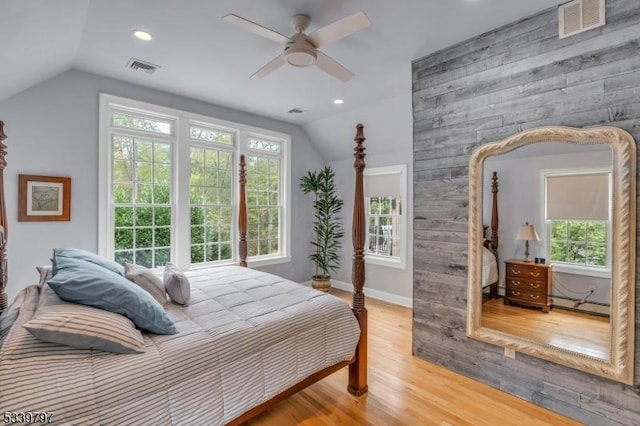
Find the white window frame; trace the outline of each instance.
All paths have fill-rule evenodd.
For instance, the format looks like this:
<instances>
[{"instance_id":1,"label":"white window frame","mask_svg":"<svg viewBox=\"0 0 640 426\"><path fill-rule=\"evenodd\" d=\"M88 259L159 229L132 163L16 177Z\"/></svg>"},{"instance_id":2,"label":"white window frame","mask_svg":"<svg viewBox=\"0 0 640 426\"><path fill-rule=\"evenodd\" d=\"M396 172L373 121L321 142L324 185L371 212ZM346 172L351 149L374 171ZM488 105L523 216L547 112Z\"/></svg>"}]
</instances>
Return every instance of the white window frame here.
<instances>
[{"instance_id":1,"label":"white window frame","mask_svg":"<svg viewBox=\"0 0 640 426\"><path fill-rule=\"evenodd\" d=\"M284 167L286 158L290 157L285 155L284 150L287 149L281 138L274 138L274 136L259 129L255 129L248 132L245 139L246 143L244 153L247 157L253 155L265 158L274 159L281 159L280 173L281 175L280 186L287 185L287 195L290 188L290 167ZM281 153L278 154L263 150L250 148L248 142L250 138L259 139L267 141L281 142ZM289 210L287 202L291 197L282 198L286 192L280 192L280 198L279 203L282 207L280 214L282 218L287 217L287 226L290 226L287 214ZM256 259L266 262L277 259L277 255L264 255L262 256L252 257L254 265ZM280 236L279 245L287 245L287 254L290 246L290 240L284 240L283 230L280 228ZM247 211L250 207L247 199ZM247 242L249 242L249 235L247 235ZM286 235L290 235L289 231Z\"/></svg>"},{"instance_id":2,"label":"white window frame","mask_svg":"<svg viewBox=\"0 0 640 426\"><path fill-rule=\"evenodd\" d=\"M612 226L611 214L612 202L612 174L613 172L611 168L602 167L600 168L582 168L560 169L550 169L540 170L540 175L542 194L541 199L543 200L541 212L541 223L544 223L544 234L545 254L547 263L554 263L553 271L570 274L588 276L602 278L611 278ZM583 265L555 262L551 260L551 221L546 219L547 192L546 188L547 182L547 176L590 174L596 173L609 173L609 219L607 223L607 263L605 267Z\"/></svg>"},{"instance_id":3,"label":"white window frame","mask_svg":"<svg viewBox=\"0 0 640 426\"><path fill-rule=\"evenodd\" d=\"M239 197L238 176L240 155L249 154L248 141L249 136L257 136L282 142L281 164L282 212L281 218L279 255L259 256L248 258L248 264L256 267L291 262L291 230L291 139L290 135L176 109L102 93L99 97L99 123L98 206L99 210L98 223L98 253L106 257L113 258L114 252L114 229L112 209L112 174L111 113L113 109L121 110L155 118L174 120L173 135L157 134L158 138L165 140L173 137L172 162L173 186L171 203L172 211L171 223L172 233L171 256L172 262L182 269L205 267L212 265L234 264L239 261L238 244L238 215ZM189 187L190 165L189 157L190 143L189 129L192 124L218 128L235 134L235 147L228 146L234 151L233 179L232 240L232 259L227 261L208 262L190 265L190 210Z\"/></svg>"},{"instance_id":4,"label":"white window frame","mask_svg":"<svg viewBox=\"0 0 640 426\"><path fill-rule=\"evenodd\" d=\"M372 254L367 252L369 244L369 222L370 216L369 205L370 207L369 197L365 197L365 222L366 226L365 249L365 261L367 264L376 265L406 270L407 264L407 234L408 236L407 221L408 192L407 185L407 164L396 165L379 167L365 168L364 173L366 183L366 176L400 174L400 195L402 206L401 214L399 216L399 224L400 228L398 248L399 248L399 257L389 257Z\"/></svg>"}]
</instances>

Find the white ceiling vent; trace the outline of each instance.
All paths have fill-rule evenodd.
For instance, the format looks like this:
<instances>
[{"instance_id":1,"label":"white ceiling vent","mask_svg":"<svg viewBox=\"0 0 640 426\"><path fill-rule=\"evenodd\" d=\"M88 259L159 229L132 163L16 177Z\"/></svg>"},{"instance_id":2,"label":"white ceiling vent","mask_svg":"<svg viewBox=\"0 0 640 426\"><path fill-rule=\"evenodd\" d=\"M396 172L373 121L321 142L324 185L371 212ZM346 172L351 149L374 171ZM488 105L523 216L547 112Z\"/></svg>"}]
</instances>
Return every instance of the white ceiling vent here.
<instances>
[{"instance_id":1,"label":"white ceiling vent","mask_svg":"<svg viewBox=\"0 0 640 426\"><path fill-rule=\"evenodd\" d=\"M605 25L605 0L574 0L559 7L559 38L561 39L573 35L601 26Z\"/></svg>"},{"instance_id":2,"label":"white ceiling vent","mask_svg":"<svg viewBox=\"0 0 640 426\"><path fill-rule=\"evenodd\" d=\"M153 74L160 66L147 62L135 58L131 58L127 64L126 68L147 73L148 74Z\"/></svg>"}]
</instances>

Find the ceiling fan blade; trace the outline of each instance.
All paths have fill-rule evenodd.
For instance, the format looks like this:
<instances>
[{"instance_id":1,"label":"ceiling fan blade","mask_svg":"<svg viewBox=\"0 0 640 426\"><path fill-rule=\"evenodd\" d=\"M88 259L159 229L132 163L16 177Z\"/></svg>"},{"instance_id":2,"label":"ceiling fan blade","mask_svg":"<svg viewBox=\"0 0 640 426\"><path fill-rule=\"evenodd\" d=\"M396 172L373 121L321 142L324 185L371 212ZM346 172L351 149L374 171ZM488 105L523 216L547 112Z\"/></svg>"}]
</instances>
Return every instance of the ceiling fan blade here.
<instances>
[{"instance_id":1,"label":"ceiling fan blade","mask_svg":"<svg viewBox=\"0 0 640 426\"><path fill-rule=\"evenodd\" d=\"M333 23L319 29L312 34L308 35L307 40L309 41L317 48L339 40L365 28L371 25L369 18L361 11L341 19Z\"/></svg>"},{"instance_id":2,"label":"ceiling fan blade","mask_svg":"<svg viewBox=\"0 0 640 426\"><path fill-rule=\"evenodd\" d=\"M354 77L353 73L331 58L325 54L319 51L316 51L317 58L316 65L324 71L338 79L344 82L346 82L350 80Z\"/></svg>"},{"instance_id":3,"label":"ceiling fan blade","mask_svg":"<svg viewBox=\"0 0 640 426\"><path fill-rule=\"evenodd\" d=\"M252 79L260 79L264 77L272 72L276 70L285 64L285 60L282 54L281 54L265 65L250 77Z\"/></svg>"},{"instance_id":4,"label":"ceiling fan blade","mask_svg":"<svg viewBox=\"0 0 640 426\"><path fill-rule=\"evenodd\" d=\"M277 32L246 19L234 14L226 14L222 19L230 23L240 26L253 32L256 34L281 44L285 44L291 41L291 39Z\"/></svg>"}]
</instances>

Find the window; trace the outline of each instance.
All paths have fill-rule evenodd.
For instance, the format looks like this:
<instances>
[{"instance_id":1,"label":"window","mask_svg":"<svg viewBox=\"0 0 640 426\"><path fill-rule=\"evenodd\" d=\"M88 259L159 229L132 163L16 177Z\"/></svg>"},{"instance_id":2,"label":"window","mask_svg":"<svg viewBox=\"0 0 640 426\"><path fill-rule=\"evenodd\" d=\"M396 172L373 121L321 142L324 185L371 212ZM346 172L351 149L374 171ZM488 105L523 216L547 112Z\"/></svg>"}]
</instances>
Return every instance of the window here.
<instances>
[{"instance_id":1,"label":"window","mask_svg":"<svg viewBox=\"0 0 640 426\"><path fill-rule=\"evenodd\" d=\"M233 133L223 131L212 128L190 125L190 175L189 184L190 206L190 260L192 264L233 259L233 242L232 238L233 210L233 169L234 161L233 150L228 148L234 146L235 137Z\"/></svg>"},{"instance_id":2,"label":"window","mask_svg":"<svg viewBox=\"0 0 640 426\"><path fill-rule=\"evenodd\" d=\"M137 117L114 110L110 140L112 148L113 203L114 219L113 223L114 243L113 248L114 258L118 263L129 262L151 267L163 265L170 259L171 233L171 195L172 179L171 166L172 132L173 122ZM168 136L162 138L161 133Z\"/></svg>"},{"instance_id":3,"label":"window","mask_svg":"<svg viewBox=\"0 0 640 426\"><path fill-rule=\"evenodd\" d=\"M368 263L406 269L406 237L407 231L405 207L407 196L407 188L406 165L393 166L365 169L364 175L365 191L365 206L367 218L367 229L365 245L366 252L365 259Z\"/></svg>"},{"instance_id":4,"label":"window","mask_svg":"<svg viewBox=\"0 0 640 426\"><path fill-rule=\"evenodd\" d=\"M256 137L249 137L249 152L246 158L247 184L246 188L247 194L247 226L248 256L265 256L278 255L280 244L280 219L282 212L280 184L282 180L280 159L281 143L277 141L271 141Z\"/></svg>"},{"instance_id":5,"label":"window","mask_svg":"<svg viewBox=\"0 0 640 426\"><path fill-rule=\"evenodd\" d=\"M131 262L153 268L162 266L170 261L181 267L211 263L233 263L238 261L237 245L238 167L237 161L241 153L247 157L247 186L249 259L253 265L284 262L290 259L288 251L290 228L288 218L289 194L288 171L290 164L288 154L290 137L286 135L166 108L101 94L100 136L99 253L120 262Z\"/></svg>"},{"instance_id":6,"label":"window","mask_svg":"<svg viewBox=\"0 0 640 426\"><path fill-rule=\"evenodd\" d=\"M570 268L571 273L581 270L584 273L608 272L610 266L609 254L610 250L610 187L611 173L607 171L591 171L587 172L547 173L544 176L545 186L545 215L547 230L547 258L561 268Z\"/></svg>"}]
</instances>

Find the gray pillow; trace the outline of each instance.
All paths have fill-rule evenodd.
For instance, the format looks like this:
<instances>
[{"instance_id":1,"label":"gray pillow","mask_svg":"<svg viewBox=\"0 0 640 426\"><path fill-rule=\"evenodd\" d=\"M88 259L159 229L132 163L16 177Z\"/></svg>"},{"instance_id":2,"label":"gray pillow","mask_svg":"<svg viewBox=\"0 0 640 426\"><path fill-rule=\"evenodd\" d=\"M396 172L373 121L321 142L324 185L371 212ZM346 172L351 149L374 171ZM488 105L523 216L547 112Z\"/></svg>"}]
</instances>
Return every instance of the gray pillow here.
<instances>
[{"instance_id":1,"label":"gray pillow","mask_svg":"<svg viewBox=\"0 0 640 426\"><path fill-rule=\"evenodd\" d=\"M178 304L186 305L190 298L190 284L185 274L174 265L171 263L166 263L163 278L165 288L171 299Z\"/></svg>"},{"instance_id":2,"label":"gray pillow","mask_svg":"<svg viewBox=\"0 0 640 426\"><path fill-rule=\"evenodd\" d=\"M68 257L54 255L54 261L55 265L53 278L48 281L49 285L61 299L99 308L124 315L132 321L139 329L158 334L174 334L178 332L161 305L148 293L122 276L89 261Z\"/></svg>"},{"instance_id":3,"label":"gray pillow","mask_svg":"<svg viewBox=\"0 0 640 426\"><path fill-rule=\"evenodd\" d=\"M111 271L119 275L124 276L124 270L123 266L111 260L98 255L89 251L75 248L54 248L52 261L53 267L53 274L55 275L57 267L56 263L56 259L62 257L80 259L102 267Z\"/></svg>"},{"instance_id":4,"label":"gray pillow","mask_svg":"<svg viewBox=\"0 0 640 426\"><path fill-rule=\"evenodd\" d=\"M142 353L146 350L143 338L140 332L129 319L121 315L108 311L74 303L65 302L56 297L52 298L47 297L44 304L39 304L33 319L22 325L33 335L43 341L70 346L82 349L94 349L116 353ZM51 291L47 285L42 291Z\"/></svg>"},{"instance_id":5,"label":"gray pillow","mask_svg":"<svg viewBox=\"0 0 640 426\"><path fill-rule=\"evenodd\" d=\"M36 268L39 274L39 281L38 285L41 289L47 281L52 278L52 265L45 265L41 266L37 266Z\"/></svg>"},{"instance_id":6,"label":"gray pillow","mask_svg":"<svg viewBox=\"0 0 640 426\"><path fill-rule=\"evenodd\" d=\"M165 286L162 280L150 269L140 265L136 265L128 263L124 263L125 277L139 286L151 294L155 300L159 302L163 306L165 306L167 302Z\"/></svg>"}]
</instances>

